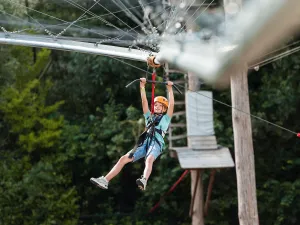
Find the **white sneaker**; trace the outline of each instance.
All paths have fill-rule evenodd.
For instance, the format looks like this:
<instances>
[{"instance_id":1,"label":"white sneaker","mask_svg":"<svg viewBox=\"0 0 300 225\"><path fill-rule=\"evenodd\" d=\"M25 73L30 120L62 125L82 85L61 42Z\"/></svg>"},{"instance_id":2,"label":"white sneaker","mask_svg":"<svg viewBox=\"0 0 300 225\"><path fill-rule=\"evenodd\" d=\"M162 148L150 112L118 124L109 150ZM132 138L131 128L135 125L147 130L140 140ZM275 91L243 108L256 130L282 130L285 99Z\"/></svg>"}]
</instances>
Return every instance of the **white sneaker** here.
<instances>
[{"instance_id":1,"label":"white sneaker","mask_svg":"<svg viewBox=\"0 0 300 225\"><path fill-rule=\"evenodd\" d=\"M143 175L142 177L136 180L136 183L141 190L146 190L147 181L145 177L144 179Z\"/></svg>"},{"instance_id":2,"label":"white sneaker","mask_svg":"<svg viewBox=\"0 0 300 225\"><path fill-rule=\"evenodd\" d=\"M90 178L91 183L92 183L103 189L108 189L108 183L109 183L103 175L102 177L96 178Z\"/></svg>"}]
</instances>

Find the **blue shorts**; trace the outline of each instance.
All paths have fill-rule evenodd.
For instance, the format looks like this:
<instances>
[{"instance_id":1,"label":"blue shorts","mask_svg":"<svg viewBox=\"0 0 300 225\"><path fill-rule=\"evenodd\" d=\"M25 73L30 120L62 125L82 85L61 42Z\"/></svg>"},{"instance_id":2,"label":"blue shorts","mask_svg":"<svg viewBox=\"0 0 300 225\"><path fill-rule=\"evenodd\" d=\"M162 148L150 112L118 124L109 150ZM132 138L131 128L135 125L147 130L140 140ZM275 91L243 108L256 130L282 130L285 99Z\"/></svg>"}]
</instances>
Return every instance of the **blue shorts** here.
<instances>
[{"instance_id":1,"label":"blue shorts","mask_svg":"<svg viewBox=\"0 0 300 225\"><path fill-rule=\"evenodd\" d=\"M134 159L133 162L134 162L144 157L146 158L150 155L154 156L154 159L158 159L157 158L162 152L162 143L159 144L157 141L153 140L152 141L150 145L149 143L148 150L147 152L147 146L148 140L146 141L144 141L143 145L137 148L134 154L133 155Z\"/></svg>"}]
</instances>

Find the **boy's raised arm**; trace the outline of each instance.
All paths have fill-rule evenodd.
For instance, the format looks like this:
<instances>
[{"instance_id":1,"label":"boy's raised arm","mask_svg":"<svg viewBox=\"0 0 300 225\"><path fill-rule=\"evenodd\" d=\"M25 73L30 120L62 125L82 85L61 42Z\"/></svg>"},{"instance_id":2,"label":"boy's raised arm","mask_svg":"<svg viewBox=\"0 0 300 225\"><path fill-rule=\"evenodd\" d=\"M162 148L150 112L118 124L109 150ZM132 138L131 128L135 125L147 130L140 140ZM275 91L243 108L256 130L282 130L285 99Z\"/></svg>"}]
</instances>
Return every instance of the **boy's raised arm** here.
<instances>
[{"instance_id":1,"label":"boy's raised arm","mask_svg":"<svg viewBox=\"0 0 300 225\"><path fill-rule=\"evenodd\" d=\"M171 118L173 114L174 108L174 96L172 87L173 83L174 82L168 81L167 84L168 82L167 86L169 98L169 104L167 112L167 115Z\"/></svg>"},{"instance_id":2,"label":"boy's raised arm","mask_svg":"<svg viewBox=\"0 0 300 225\"><path fill-rule=\"evenodd\" d=\"M148 111L149 113L149 108L147 99L145 90L146 78L140 78L141 82L140 80L140 89L142 104L143 112L145 115Z\"/></svg>"}]
</instances>

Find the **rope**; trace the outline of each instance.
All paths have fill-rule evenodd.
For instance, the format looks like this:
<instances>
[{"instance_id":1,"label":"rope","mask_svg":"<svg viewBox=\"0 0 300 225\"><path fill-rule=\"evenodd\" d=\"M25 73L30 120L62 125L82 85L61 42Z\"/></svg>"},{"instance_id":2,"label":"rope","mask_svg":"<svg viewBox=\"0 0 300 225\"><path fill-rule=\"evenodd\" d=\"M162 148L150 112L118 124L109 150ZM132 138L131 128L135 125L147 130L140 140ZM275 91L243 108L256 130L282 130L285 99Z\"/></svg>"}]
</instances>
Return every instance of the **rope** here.
<instances>
[{"instance_id":1,"label":"rope","mask_svg":"<svg viewBox=\"0 0 300 225\"><path fill-rule=\"evenodd\" d=\"M204 216L207 216L208 214L208 210L211 196L213 185L215 179L216 169L213 169L210 174L210 176L208 188L208 192L206 198L204 209Z\"/></svg>"},{"instance_id":2,"label":"rope","mask_svg":"<svg viewBox=\"0 0 300 225\"><path fill-rule=\"evenodd\" d=\"M155 113L154 112L154 102L155 88L155 83L152 83L152 89L151 104L151 114ZM152 81L155 81L156 75L155 69L152 74Z\"/></svg>"},{"instance_id":3,"label":"rope","mask_svg":"<svg viewBox=\"0 0 300 225\"><path fill-rule=\"evenodd\" d=\"M75 20L71 23L64 29L59 33L56 35L56 39L57 38L66 32L70 27L76 23L81 19L88 13L90 13L90 10L101 0L97 0L89 9L81 9L85 12L82 14Z\"/></svg>"},{"instance_id":4,"label":"rope","mask_svg":"<svg viewBox=\"0 0 300 225\"><path fill-rule=\"evenodd\" d=\"M252 117L267 123L272 125L289 132L293 134L295 134L299 137L300 137L300 133L295 132L291 130L276 124L269 121L261 118L261 117L256 116L250 113L248 113L244 111L234 107L221 101L215 99L207 96L195 91L193 91L189 89L188 90L196 93L205 97L213 100L214 101L224 105L228 107L236 110ZM176 86L183 87L182 85L178 85Z\"/></svg>"},{"instance_id":5,"label":"rope","mask_svg":"<svg viewBox=\"0 0 300 225\"><path fill-rule=\"evenodd\" d=\"M190 91L194 92L207 98L211 99L216 102L224 105L228 107L236 110L243 113L248 115L252 117L267 123L276 127L297 135L297 137L300 137L300 133L295 132L291 130L276 124L269 121L261 118L261 117L256 116L250 113L245 112L241 110L223 102L207 96L195 91L188 89ZM112 57L110 58L112 58L122 62L126 64L136 68L142 71L147 72L146 70L136 67L130 64ZM177 84L177 86L182 88L185 89L185 87L181 85Z\"/></svg>"},{"instance_id":6,"label":"rope","mask_svg":"<svg viewBox=\"0 0 300 225\"><path fill-rule=\"evenodd\" d=\"M194 204L195 199L198 187L199 179L200 179L200 175L201 171L198 169L196 172L196 182L194 188L192 199L190 206L190 210L189 214L191 218L193 214Z\"/></svg>"},{"instance_id":7,"label":"rope","mask_svg":"<svg viewBox=\"0 0 300 225\"><path fill-rule=\"evenodd\" d=\"M25 8L31 11L41 14L45 16L47 16L53 19L57 19L56 20L64 22L64 24L70 24L71 22L66 21L56 17L34 9L23 5L19 3L15 2L11 0L10 1L11 3L15 5L19 6L23 8ZM90 29L86 28L83 27L76 24L74 24L74 26L80 28L89 32L94 33L107 38L111 38L110 37L103 34L101 34ZM54 26L52 25L50 25L48 26L47 24L47 27ZM40 26L38 22L37 25L39 25ZM42 27L46 27L46 26L42 25L44 26ZM81 19L80 21L82 21Z\"/></svg>"},{"instance_id":8,"label":"rope","mask_svg":"<svg viewBox=\"0 0 300 225\"><path fill-rule=\"evenodd\" d=\"M172 186L169 190L170 191L166 192L163 196L162 195L159 201L149 210L149 213L151 213L156 209L157 209L166 196L172 192L176 187L183 179L190 171L189 170L185 170L181 176L179 178Z\"/></svg>"},{"instance_id":9,"label":"rope","mask_svg":"<svg viewBox=\"0 0 300 225\"><path fill-rule=\"evenodd\" d=\"M290 49L284 52L274 56L266 59L260 62L254 64L249 67L249 68L253 68L257 66L261 67L268 64L276 61L282 58L297 52L300 50L300 46L297 46L297 47Z\"/></svg>"}]
</instances>

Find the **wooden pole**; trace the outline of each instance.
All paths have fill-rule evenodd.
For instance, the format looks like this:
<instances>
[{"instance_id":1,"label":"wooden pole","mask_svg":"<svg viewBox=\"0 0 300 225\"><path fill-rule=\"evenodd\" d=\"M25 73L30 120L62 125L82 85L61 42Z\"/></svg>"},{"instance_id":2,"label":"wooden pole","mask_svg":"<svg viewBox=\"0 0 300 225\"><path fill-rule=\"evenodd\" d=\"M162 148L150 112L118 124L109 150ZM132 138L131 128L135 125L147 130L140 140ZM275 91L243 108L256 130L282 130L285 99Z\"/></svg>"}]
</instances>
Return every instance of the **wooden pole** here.
<instances>
[{"instance_id":1,"label":"wooden pole","mask_svg":"<svg viewBox=\"0 0 300 225\"><path fill-rule=\"evenodd\" d=\"M204 225L204 208L203 204L204 200L203 191L203 183L202 178L203 170L191 170L191 200L190 215L192 218L192 225ZM199 91L200 87L200 85L199 78L191 73L188 73L188 81L189 85L188 89L192 91ZM190 142L188 142L188 147L194 147L190 145Z\"/></svg>"},{"instance_id":2,"label":"wooden pole","mask_svg":"<svg viewBox=\"0 0 300 225\"><path fill-rule=\"evenodd\" d=\"M191 202L190 215L192 218L192 225L204 225L204 208L203 179L202 181L203 170L191 170ZM199 91L200 89L200 82L199 77L195 75L190 72L188 72L188 90L193 91ZM195 31L195 26L194 19L189 19L187 22L186 27L187 25L187 30L191 31ZM195 9L190 9L188 14L189 14L193 15ZM188 141L188 147L192 148L190 141ZM188 107L188 105L185 106Z\"/></svg>"},{"instance_id":3,"label":"wooden pole","mask_svg":"<svg viewBox=\"0 0 300 225\"><path fill-rule=\"evenodd\" d=\"M237 180L238 198L238 213L240 225L259 225L258 217L256 193L255 167L254 162L254 154L252 138L251 120L250 116L232 108L232 117L234 136L235 159ZM247 68L245 65L244 68L238 71L239 75L231 77L231 90L232 106L245 112L250 113L248 89L247 72Z\"/></svg>"},{"instance_id":4,"label":"wooden pole","mask_svg":"<svg viewBox=\"0 0 300 225\"><path fill-rule=\"evenodd\" d=\"M258 225L259 223L257 205L255 172L254 155L251 124L249 100L248 85L248 78L247 74L248 70L248 66L245 62L240 62L240 68L230 78L231 85L232 113L232 118L234 137L235 158L237 182L238 200L238 209L239 225ZM224 0L225 15L226 19L235 16L242 8L242 0Z\"/></svg>"},{"instance_id":5,"label":"wooden pole","mask_svg":"<svg viewBox=\"0 0 300 225\"><path fill-rule=\"evenodd\" d=\"M257 205L255 172L254 155L251 124L248 88L248 65L243 62L239 62L240 66L230 78L231 85L232 113L232 118L234 137L235 158L237 182L238 200L238 209L239 225L258 225L259 223ZM224 0L225 15L227 19L236 16L242 8L242 0ZM241 35L240 33L235 35Z\"/></svg>"},{"instance_id":6,"label":"wooden pole","mask_svg":"<svg viewBox=\"0 0 300 225\"><path fill-rule=\"evenodd\" d=\"M213 169L210 174L210 176L208 188L207 194L204 207L204 216L206 217L208 214L208 210L211 196L212 192L213 185L215 177L216 169Z\"/></svg>"}]
</instances>

